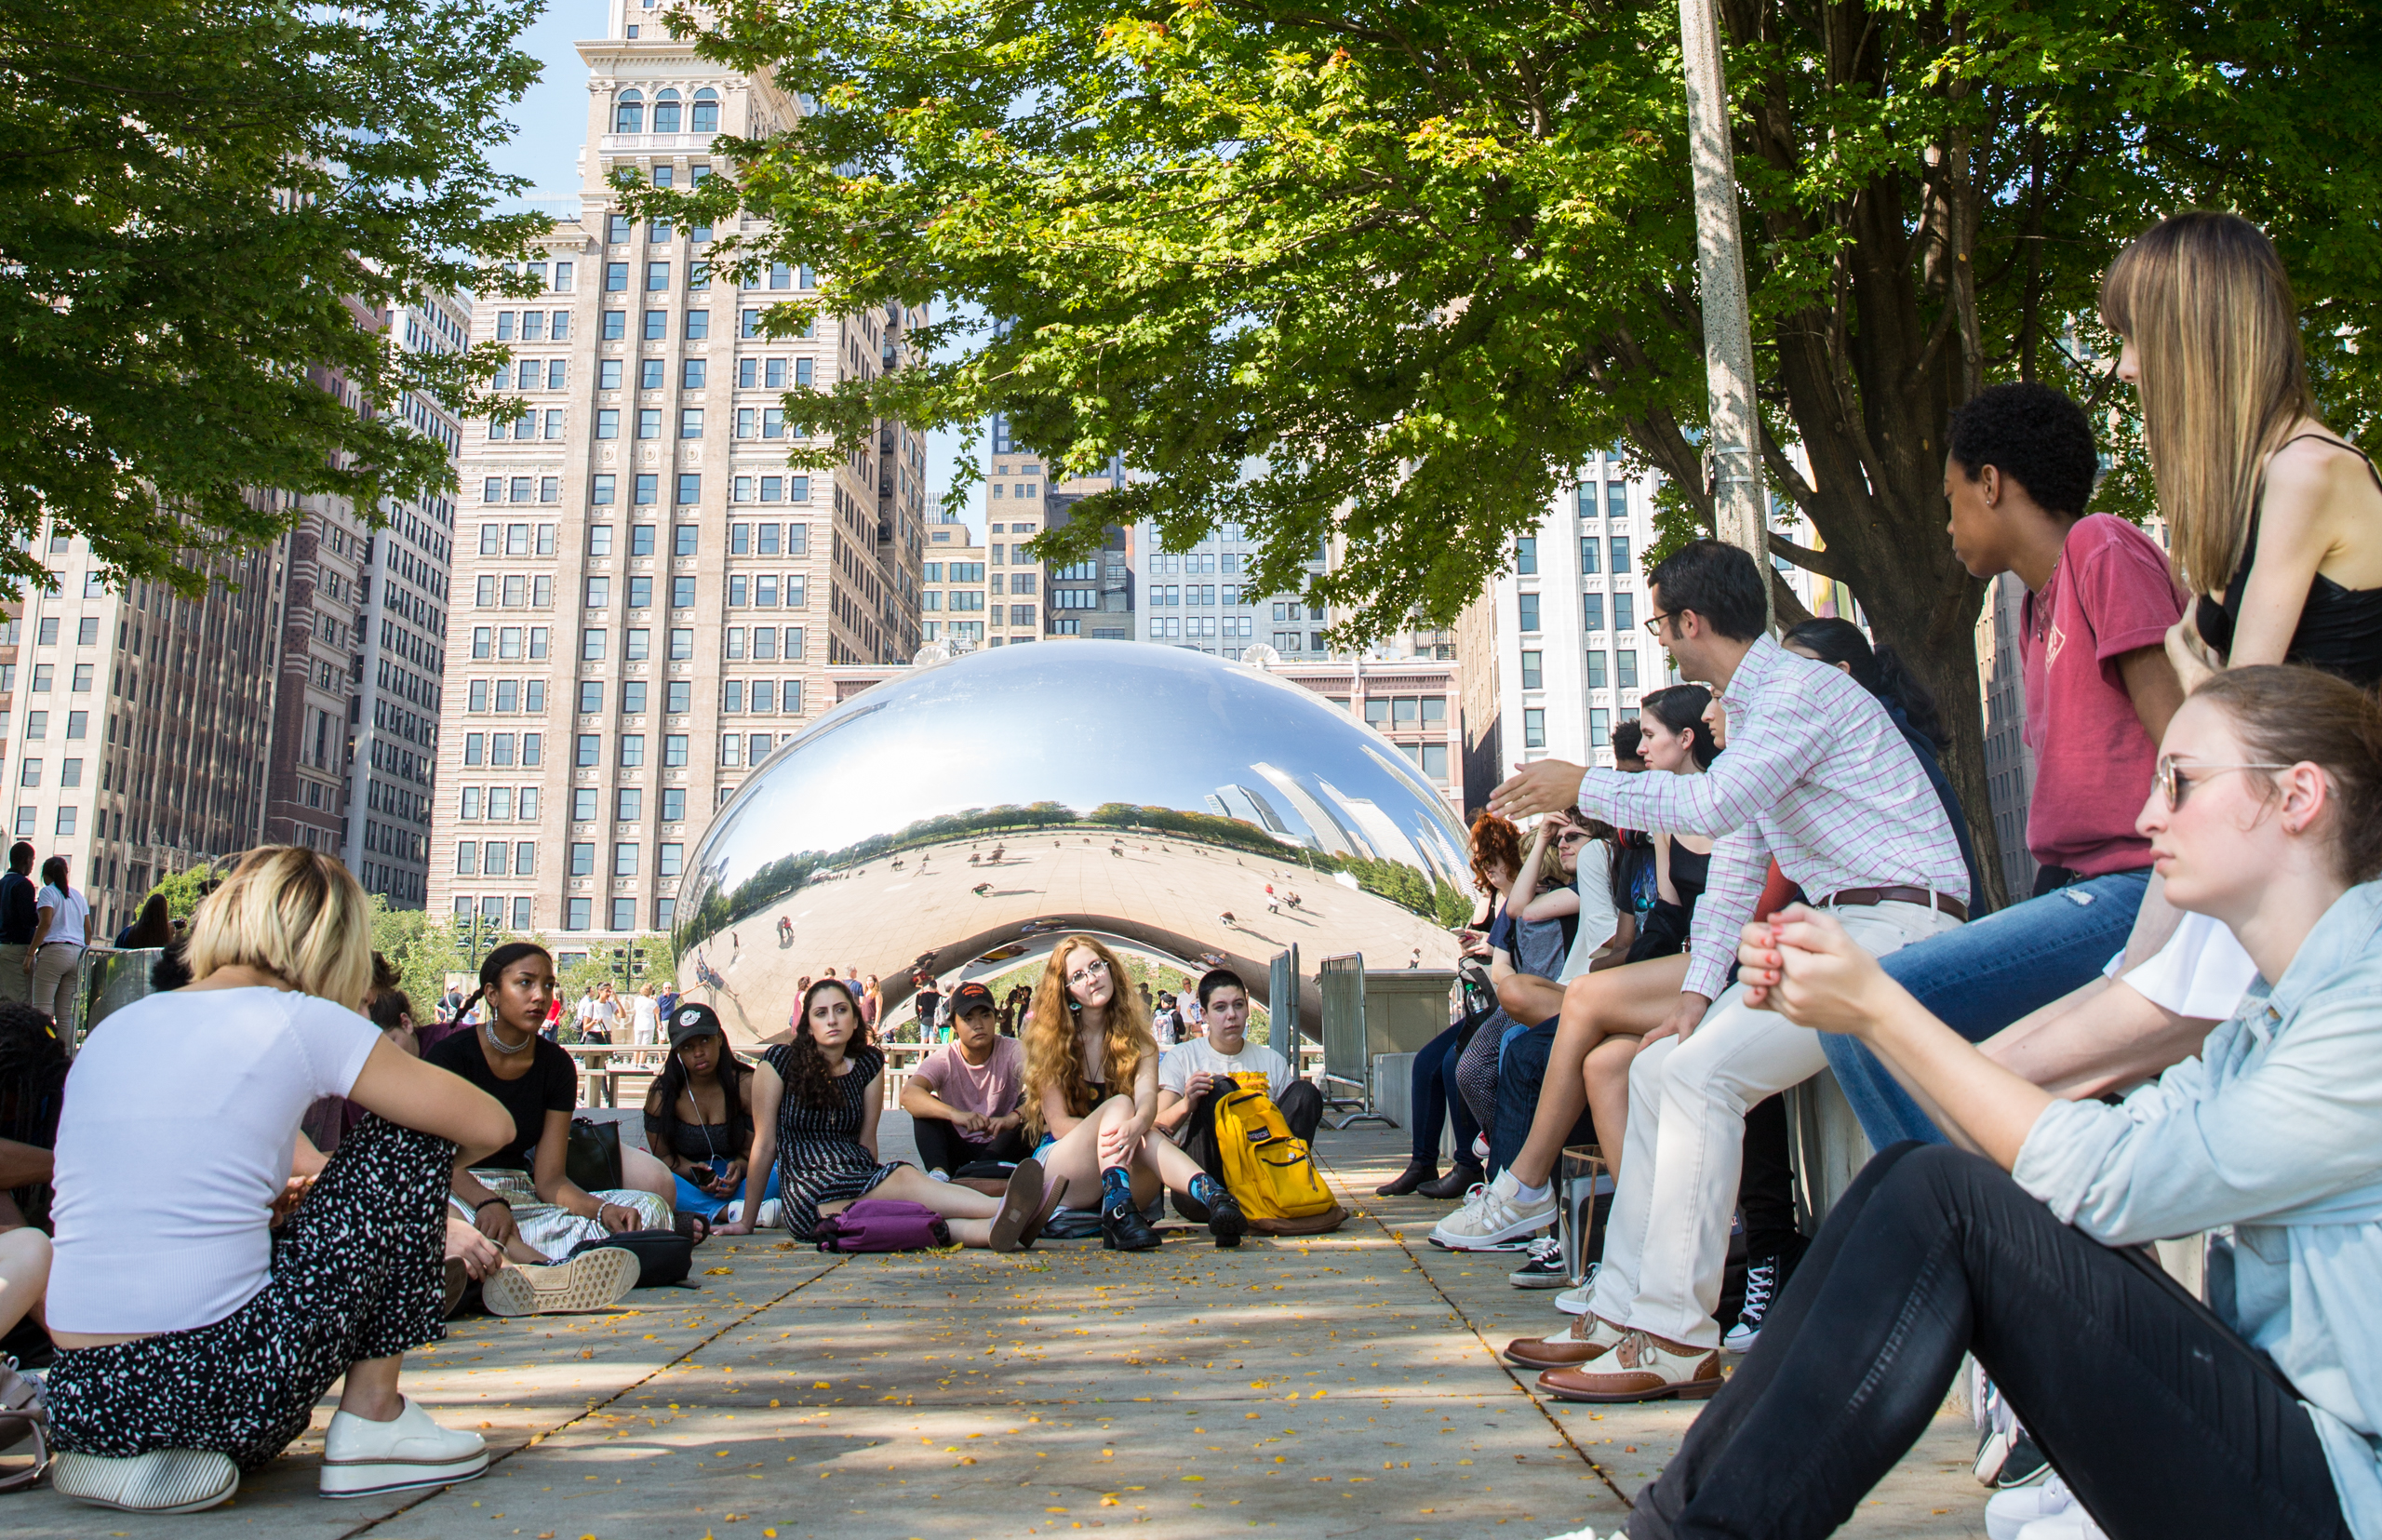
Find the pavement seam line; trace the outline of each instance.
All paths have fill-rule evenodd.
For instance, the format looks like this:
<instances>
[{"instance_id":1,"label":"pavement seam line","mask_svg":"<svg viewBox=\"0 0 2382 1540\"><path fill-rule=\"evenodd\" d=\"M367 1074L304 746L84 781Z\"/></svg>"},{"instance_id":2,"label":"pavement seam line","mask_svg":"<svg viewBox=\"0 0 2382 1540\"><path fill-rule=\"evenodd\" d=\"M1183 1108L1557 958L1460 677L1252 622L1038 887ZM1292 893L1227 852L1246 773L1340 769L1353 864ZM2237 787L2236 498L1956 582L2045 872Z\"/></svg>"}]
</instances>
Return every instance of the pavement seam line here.
<instances>
[{"instance_id":1,"label":"pavement seam line","mask_svg":"<svg viewBox=\"0 0 2382 1540\"><path fill-rule=\"evenodd\" d=\"M492 1456L482 1474L584 1420L683 1363L730 1332L849 1263L849 1255L836 1255L832 1265L731 1319L676 1356L550 1428L533 1435L524 1443ZM355 1540L441 1495L468 1486L469 1482L455 1482L427 1489L395 1510L338 1533L334 1540Z\"/></svg>"},{"instance_id":2,"label":"pavement seam line","mask_svg":"<svg viewBox=\"0 0 2382 1540\"><path fill-rule=\"evenodd\" d=\"M1617 1485L1611 1473L1574 1439L1568 1428L1550 1413L1543 1399L1524 1385L1500 1353L1488 1343L1469 1316L1439 1284L1398 1231L1393 1230L1372 1208L1360 1204L1337 1168L1311 1147L1311 1156L1326 1170L1349 1201L1350 1212L1372 1222L1387 1239L1408 1256L1418 1274L1487 1352L1493 1366L1503 1373L1567 1447L1585 1463L1625 1507L1634 1510L1634 1503Z\"/></svg>"}]
</instances>

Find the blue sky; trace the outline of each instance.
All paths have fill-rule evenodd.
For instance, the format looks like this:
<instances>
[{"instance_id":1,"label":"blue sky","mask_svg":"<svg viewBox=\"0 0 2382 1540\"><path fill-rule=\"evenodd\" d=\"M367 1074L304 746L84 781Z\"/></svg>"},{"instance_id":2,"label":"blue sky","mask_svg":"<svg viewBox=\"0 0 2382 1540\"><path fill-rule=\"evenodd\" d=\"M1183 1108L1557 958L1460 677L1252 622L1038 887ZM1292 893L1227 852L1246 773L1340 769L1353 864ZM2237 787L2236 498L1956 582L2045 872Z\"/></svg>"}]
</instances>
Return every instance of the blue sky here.
<instances>
[{"instance_id":1,"label":"blue sky","mask_svg":"<svg viewBox=\"0 0 2382 1540\"><path fill-rule=\"evenodd\" d=\"M514 137L490 155L497 169L528 179L531 186L523 202L556 217L577 216L580 186L576 162L587 124L586 71L575 49L578 40L604 35L606 8L600 0L555 0L523 36L519 45L543 63L543 74L506 117L518 127ZM936 503L949 485L959 440L957 430L930 434L926 516L934 519Z\"/></svg>"}]
</instances>

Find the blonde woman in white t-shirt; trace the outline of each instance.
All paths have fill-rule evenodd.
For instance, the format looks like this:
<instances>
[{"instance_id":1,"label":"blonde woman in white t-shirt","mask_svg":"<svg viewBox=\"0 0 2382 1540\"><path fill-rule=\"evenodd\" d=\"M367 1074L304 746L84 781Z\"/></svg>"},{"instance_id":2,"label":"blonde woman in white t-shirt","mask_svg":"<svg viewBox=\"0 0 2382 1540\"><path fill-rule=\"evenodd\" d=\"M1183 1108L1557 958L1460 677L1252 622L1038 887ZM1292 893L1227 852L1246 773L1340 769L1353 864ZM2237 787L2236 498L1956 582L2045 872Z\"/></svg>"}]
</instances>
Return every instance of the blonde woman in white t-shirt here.
<instances>
[{"instance_id":1,"label":"blonde woman in white t-shirt","mask_svg":"<svg viewBox=\"0 0 2382 1540\"><path fill-rule=\"evenodd\" d=\"M512 1137L512 1120L497 1100L390 1044L357 1011L371 978L369 907L355 878L329 855L283 846L257 850L195 911L187 955L196 983L123 1008L86 1044L70 1073L55 1154L56 1244L46 1317L60 1353L46 1382L58 1491L87 1503L136 1512L188 1512L216 1505L306 1430L318 1398L344 1381L326 1438L319 1488L327 1497L357 1497L470 1479L487 1466L479 1435L441 1427L398 1390L403 1353L443 1336L447 1191L455 1172ZM301 1118L318 1096L348 1096L370 1112L313 1179L292 1178Z\"/></svg>"}]
</instances>

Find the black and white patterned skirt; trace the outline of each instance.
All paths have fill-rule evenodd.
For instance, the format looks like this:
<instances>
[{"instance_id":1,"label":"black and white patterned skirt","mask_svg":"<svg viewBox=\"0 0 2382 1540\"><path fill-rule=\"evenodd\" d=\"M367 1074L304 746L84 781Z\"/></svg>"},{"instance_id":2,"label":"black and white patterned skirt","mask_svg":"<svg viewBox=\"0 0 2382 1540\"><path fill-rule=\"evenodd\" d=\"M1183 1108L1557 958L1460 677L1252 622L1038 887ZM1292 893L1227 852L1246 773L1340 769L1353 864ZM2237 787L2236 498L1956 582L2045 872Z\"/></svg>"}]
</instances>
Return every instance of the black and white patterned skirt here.
<instances>
[{"instance_id":1,"label":"black and white patterned skirt","mask_svg":"<svg viewBox=\"0 0 2382 1540\"><path fill-rule=\"evenodd\" d=\"M114 1346L61 1351L46 1379L54 1448L120 1458L169 1448L222 1452L248 1470L265 1465L305 1430L318 1399L355 1363L395 1356L443 1337L445 1222L455 1146L444 1140L368 1117L347 1135L299 1208L274 1235L270 1276L262 1291L220 1322Z\"/></svg>"}]
</instances>

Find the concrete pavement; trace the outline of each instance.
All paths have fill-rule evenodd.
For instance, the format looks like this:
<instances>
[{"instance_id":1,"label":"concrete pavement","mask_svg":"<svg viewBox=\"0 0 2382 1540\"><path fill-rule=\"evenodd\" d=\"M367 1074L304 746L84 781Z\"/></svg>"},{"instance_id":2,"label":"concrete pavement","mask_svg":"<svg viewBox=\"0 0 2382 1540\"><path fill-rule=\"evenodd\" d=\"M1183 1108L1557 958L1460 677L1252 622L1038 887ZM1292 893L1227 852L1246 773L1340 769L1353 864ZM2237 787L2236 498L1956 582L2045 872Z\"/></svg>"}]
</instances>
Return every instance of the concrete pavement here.
<instances>
[{"instance_id":1,"label":"concrete pavement","mask_svg":"<svg viewBox=\"0 0 2382 1540\"><path fill-rule=\"evenodd\" d=\"M1626 1521L1627 1498L1668 1459L1695 1411L1675 1405L1597 1410L1539 1401L1494 1356L1506 1338L1549 1328L1548 1297L1510 1288L1507 1257L1439 1253L1423 1238L1445 1204L1370 1196L1403 1161L1396 1130L1324 1134L1319 1150L1356 1216L1336 1235L1219 1251L1180 1227L1158 1252L1119 1256L1091 1243L1044 1243L1032 1252L837 1258L765 1237L715 1240L697 1252L697 1291L641 1291L612 1315L465 1320L408 1365L408 1389L444 1420L479 1426L499 1454L484 1480L402 1499L334 1505L313 1493L328 1400L310 1436L213 1513L148 1520L71 1505L47 1491L0 1500L10 1533L37 1540L151 1534L522 1540L785 1540L819 1536L997 1537L1128 1525L1155 1537L1253 1531L1288 1535L1538 1536ZM1973 1440L1963 1420L1947 1414L1866 1506L1848 1533L1911 1540L1982 1535L1982 1493L1965 1472Z\"/></svg>"}]
</instances>

